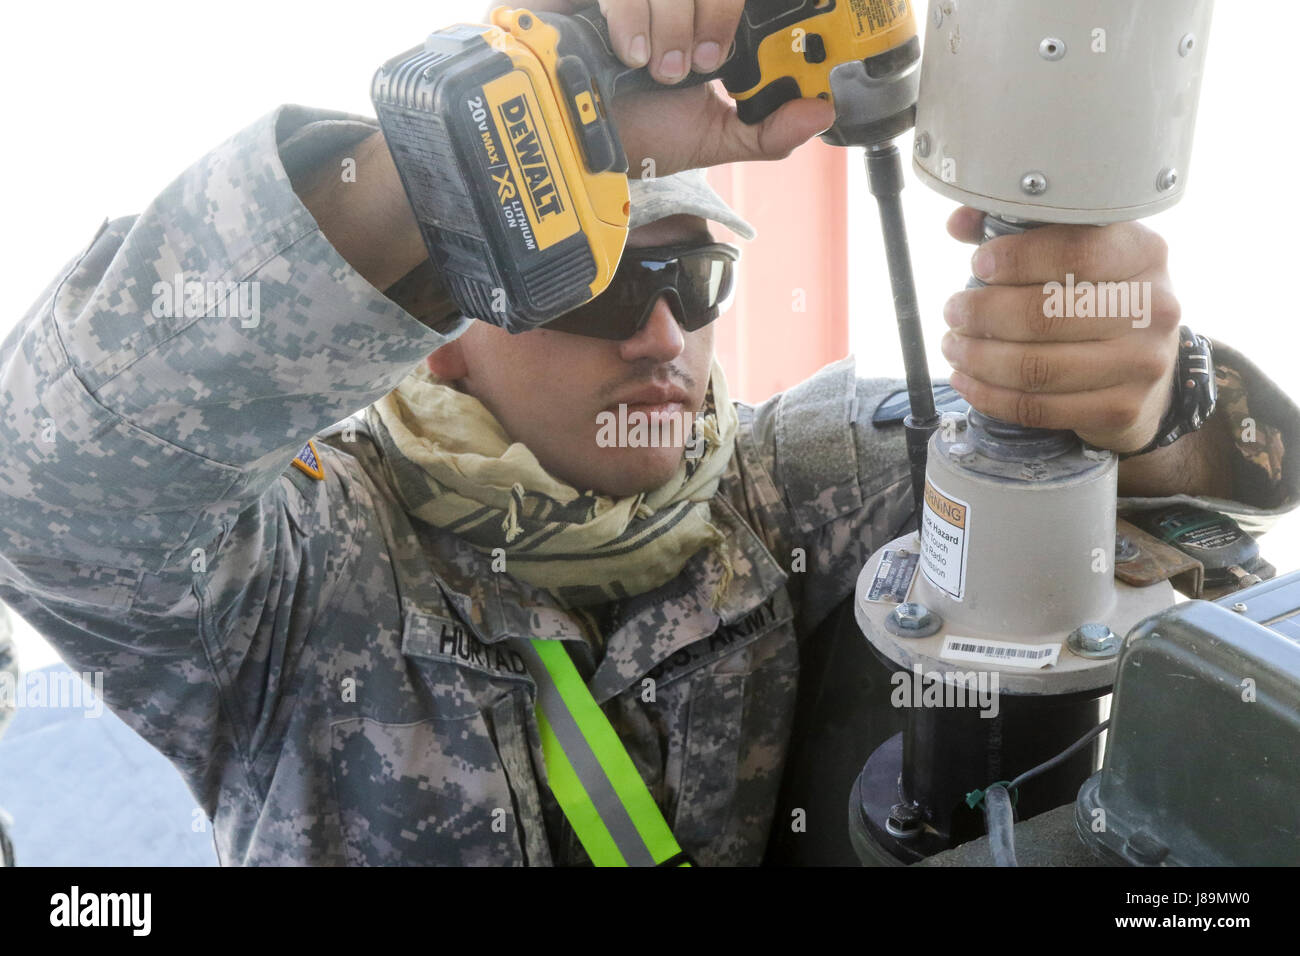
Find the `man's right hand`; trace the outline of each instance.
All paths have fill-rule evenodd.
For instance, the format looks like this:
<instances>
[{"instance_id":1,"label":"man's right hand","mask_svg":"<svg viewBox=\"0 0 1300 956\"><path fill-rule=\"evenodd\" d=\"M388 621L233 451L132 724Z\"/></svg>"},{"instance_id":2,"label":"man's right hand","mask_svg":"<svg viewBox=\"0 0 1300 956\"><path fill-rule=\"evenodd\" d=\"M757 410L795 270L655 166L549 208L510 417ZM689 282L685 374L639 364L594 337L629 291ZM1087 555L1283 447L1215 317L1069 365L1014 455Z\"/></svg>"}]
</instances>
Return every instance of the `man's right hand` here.
<instances>
[{"instance_id":1,"label":"man's right hand","mask_svg":"<svg viewBox=\"0 0 1300 956\"><path fill-rule=\"evenodd\" d=\"M631 175L664 176L687 169L736 162L780 159L834 123L834 108L818 98L789 102L762 122L751 127L740 120L735 107L717 82L687 89L646 92L622 97L610 108L628 157ZM637 68L649 65L651 75L661 83L675 84L693 69L704 73L716 69L732 44L744 4L742 0L600 0L599 5L609 23L614 46L624 64ZM523 6L536 12L569 13L592 6L590 0L520 0L494 3L489 9Z\"/></svg>"}]
</instances>

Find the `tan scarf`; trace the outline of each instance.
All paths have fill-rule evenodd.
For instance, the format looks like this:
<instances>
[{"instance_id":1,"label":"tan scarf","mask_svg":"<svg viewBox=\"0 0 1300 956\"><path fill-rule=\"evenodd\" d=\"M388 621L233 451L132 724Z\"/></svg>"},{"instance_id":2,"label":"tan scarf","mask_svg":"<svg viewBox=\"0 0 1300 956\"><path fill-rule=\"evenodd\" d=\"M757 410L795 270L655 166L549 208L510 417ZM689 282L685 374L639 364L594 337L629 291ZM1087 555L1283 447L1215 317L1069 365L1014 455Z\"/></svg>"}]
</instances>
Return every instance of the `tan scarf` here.
<instances>
[{"instance_id":1,"label":"tan scarf","mask_svg":"<svg viewBox=\"0 0 1300 956\"><path fill-rule=\"evenodd\" d=\"M705 406L696 420L696 440L704 443L703 454L683 458L674 476L660 488L636 496L617 498L578 490L548 474L525 445L511 442L501 425L480 401L437 380L422 362L397 388L365 410L366 419L387 460L391 480L407 512L430 524L461 536L484 554L505 554L507 574L549 591L570 608L591 606L652 591L673 580L696 553L708 545L717 548L725 570L712 601L720 603L732 577L723 533L712 523L710 504L733 452L738 420L721 368L715 360Z\"/></svg>"}]
</instances>

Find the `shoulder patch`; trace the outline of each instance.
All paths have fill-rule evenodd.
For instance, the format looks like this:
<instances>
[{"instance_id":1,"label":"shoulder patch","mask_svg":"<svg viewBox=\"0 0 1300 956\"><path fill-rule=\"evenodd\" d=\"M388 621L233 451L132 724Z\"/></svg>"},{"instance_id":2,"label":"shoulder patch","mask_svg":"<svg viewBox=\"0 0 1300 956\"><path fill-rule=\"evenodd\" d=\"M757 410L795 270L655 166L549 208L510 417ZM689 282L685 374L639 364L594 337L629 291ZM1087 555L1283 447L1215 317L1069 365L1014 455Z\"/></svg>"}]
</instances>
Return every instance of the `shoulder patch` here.
<instances>
[{"instance_id":1,"label":"shoulder patch","mask_svg":"<svg viewBox=\"0 0 1300 956\"><path fill-rule=\"evenodd\" d=\"M325 474L313 440L309 439L293 460L292 465L316 480L324 480Z\"/></svg>"}]
</instances>

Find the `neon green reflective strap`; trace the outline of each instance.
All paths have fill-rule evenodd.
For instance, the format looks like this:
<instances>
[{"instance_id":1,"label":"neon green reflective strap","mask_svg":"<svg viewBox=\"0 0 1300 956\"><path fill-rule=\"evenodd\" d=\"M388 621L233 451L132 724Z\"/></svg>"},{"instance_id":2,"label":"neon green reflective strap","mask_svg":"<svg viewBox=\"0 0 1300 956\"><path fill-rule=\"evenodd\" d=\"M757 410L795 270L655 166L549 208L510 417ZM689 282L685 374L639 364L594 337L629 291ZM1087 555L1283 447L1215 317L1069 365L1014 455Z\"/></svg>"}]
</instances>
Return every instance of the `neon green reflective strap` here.
<instances>
[{"instance_id":1,"label":"neon green reflective strap","mask_svg":"<svg viewBox=\"0 0 1300 956\"><path fill-rule=\"evenodd\" d=\"M554 794L585 850L597 866L653 866L682 857L682 851L642 778L559 640L534 640L527 643L538 688L537 713L548 777Z\"/></svg>"},{"instance_id":2,"label":"neon green reflective strap","mask_svg":"<svg viewBox=\"0 0 1300 956\"><path fill-rule=\"evenodd\" d=\"M537 717L550 787L582 845L596 866L627 866L626 862L565 754L549 723L539 707Z\"/></svg>"}]
</instances>

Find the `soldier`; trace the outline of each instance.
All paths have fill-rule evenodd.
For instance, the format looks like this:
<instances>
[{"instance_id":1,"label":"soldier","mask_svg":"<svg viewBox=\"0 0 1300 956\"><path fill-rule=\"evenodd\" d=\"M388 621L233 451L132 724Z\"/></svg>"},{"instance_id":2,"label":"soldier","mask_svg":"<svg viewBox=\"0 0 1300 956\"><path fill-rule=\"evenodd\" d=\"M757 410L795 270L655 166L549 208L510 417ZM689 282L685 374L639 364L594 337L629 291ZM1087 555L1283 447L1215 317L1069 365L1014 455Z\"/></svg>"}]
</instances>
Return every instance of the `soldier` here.
<instances>
[{"instance_id":1,"label":"soldier","mask_svg":"<svg viewBox=\"0 0 1300 956\"><path fill-rule=\"evenodd\" d=\"M714 242L709 222L753 234L692 169L717 163L779 158L832 122L827 103L796 101L753 130L709 86L629 100L618 117L632 166L653 153L662 178L633 184L633 236L611 291L554 326L515 336L456 313L438 284L376 123L341 113L282 106L201 158L138 215L106 223L21 320L0 353L0 596L46 635L75 671L104 671L107 704L178 767L212 823L222 864L393 864L760 863L768 836L792 721L800 642L848 594L865 559L910 520L909 468L898 427L872 424L872 413L899 383L858 379L848 359L758 406L732 401L712 353L713 326L735 266L735 251ZM955 386L978 407L1002 418L1076 430L1092 443L1122 452L1142 450L1161 431L1177 352L1179 307L1169 287L1163 242L1141 225L1056 227L988 243L975 261L989 288L957 294L947 310ZM1294 405L1241 354L1219 347L1220 376L1235 410L1257 422L1256 442L1241 446L1221 420L1171 446L1124 462L1123 492L1149 499L1190 494L1262 519L1296 504L1296 470L1283 448L1299 421ZM681 55L734 34L740 3L698 3L696 20L664 21L639 45L646 0L608 1L616 43L634 65L649 60L662 80L681 73ZM1150 280L1157 293L1149 327L1084 319L1050 330L1031 320L1045 281L1068 273L1094 281ZM699 430L677 447L605 447L599 436L620 405L654 423L698 412ZM600 821L575 812L595 760L614 794L589 794ZM978 218L966 209L949 227L974 242ZM355 181L338 176L342 158L356 159ZM1025 384L1022 368L1049 370Z\"/></svg>"}]
</instances>

